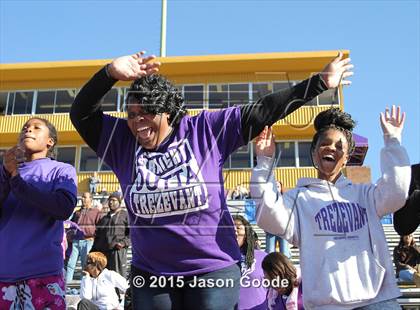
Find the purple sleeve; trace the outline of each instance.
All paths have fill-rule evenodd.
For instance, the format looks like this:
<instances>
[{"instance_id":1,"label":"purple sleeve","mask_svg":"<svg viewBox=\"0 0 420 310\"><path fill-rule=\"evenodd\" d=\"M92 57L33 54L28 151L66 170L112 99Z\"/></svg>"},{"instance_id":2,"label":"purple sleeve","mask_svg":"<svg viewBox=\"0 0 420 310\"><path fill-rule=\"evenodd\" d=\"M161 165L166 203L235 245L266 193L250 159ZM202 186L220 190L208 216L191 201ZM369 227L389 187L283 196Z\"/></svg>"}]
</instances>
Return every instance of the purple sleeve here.
<instances>
[{"instance_id":1,"label":"purple sleeve","mask_svg":"<svg viewBox=\"0 0 420 310\"><path fill-rule=\"evenodd\" d=\"M232 153L238 148L244 144L242 135L241 120L241 113L239 107L233 107L231 108L223 109L218 111L212 112L205 111L204 114L214 137L217 143L218 149L223 161Z\"/></svg>"},{"instance_id":2,"label":"purple sleeve","mask_svg":"<svg viewBox=\"0 0 420 310\"><path fill-rule=\"evenodd\" d=\"M81 240L85 238L85 234L84 233L77 223L68 220L64 222L66 223L64 224L69 224L70 226L67 230L68 235L70 235L71 239L74 240Z\"/></svg>"},{"instance_id":3,"label":"purple sleeve","mask_svg":"<svg viewBox=\"0 0 420 310\"><path fill-rule=\"evenodd\" d=\"M75 169L69 166L60 169L55 179L55 185L52 191L41 190L28 183L18 175L10 179L11 190L17 199L29 206L39 209L57 220L65 220L69 218L73 211L77 201L77 179Z\"/></svg>"},{"instance_id":4,"label":"purple sleeve","mask_svg":"<svg viewBox=\"0 0 420 310\"><path fill-rule=\"evenodd\" d=\"M9 182L10 178L8 174L5 170L4 166L0 166L0 206L1 206L8 196L10 192L10 186Z\"/></svg>"}]
</instances>

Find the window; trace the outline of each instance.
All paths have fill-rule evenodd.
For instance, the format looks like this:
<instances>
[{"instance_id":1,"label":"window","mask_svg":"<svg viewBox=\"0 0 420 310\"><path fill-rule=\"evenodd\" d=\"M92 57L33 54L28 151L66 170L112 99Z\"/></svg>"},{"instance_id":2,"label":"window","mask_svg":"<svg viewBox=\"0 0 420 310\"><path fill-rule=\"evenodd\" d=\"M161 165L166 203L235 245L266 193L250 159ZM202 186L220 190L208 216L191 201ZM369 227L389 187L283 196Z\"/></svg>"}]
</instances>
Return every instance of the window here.
<instances>
[{"instance_id":1,"label":"window","mask_svg":"<svg viewBox=\"0 0 420 310\"><path fill-rule=\"evenodd\" d=\"M236 150L230 157L230 168L251 168L251 165L250 144L241 147Z\"/></svg>"},{"instance_id":2,"label":"window","mask_svg":"<svg viewBox=\"0 0 420 310\"><path fill-rule=\"evenodd\" d=\"M296 83L290 82L284 81L286 82L274 82L273 85L273 92L277 92L283 89L290 88Z\"/></svg>"},{"instance_id":3,"label":"window","mask_svg":"<svg viewBox=\"0 0 420 310\"><path fill-rule=\"evenodd\" d=\"M94 151L88 147L82 147L81 150L81 156L79 170L82 171L110 171L111 169L104 163L99 167L101 160L99 159Z\"/></svg>"},{"instance_id":4,"label":"window","mask_svg":"<svg viewBox=\"0 0 420 310\"><path fill-rule=\"evenodd\" d=\"M311 155L310 150L311 142L298 142L299 166L300 167L312 167Z\"/></svg>"},{"instance_id":5,"label":"window","mask_svg":"<svg viewBox=\"0 0 420 310\"><path fill-rule=\"evenodd\" d=\"M56 91L38 91L36 107L36 113L39 114L54 113L54 111L55 95Z\"/></svg>"},{"instance_id":6,"label":"window","mask_svg":"<svg viewBox=\"0 0 420 310\"><path fill-rule=\"evenodd\" d=\"M294 140L289 142L277 142L276 145L276 155L277 167L294 167L296 166L295 153L295 144Z\"/></svg>"},{"instance_id":7,"label":"window","mask_svg":"<svg viewBox=\"0 0 420 310\"><path fill-rule=\"evenodd\" d=\"M118 89L114 88L113 88L102 98L101 102L103 111L118 111L118 98L119 94L118 93Z\"/></svg>"},{"instance_id":8,"label":"window","mask_svg":"<svg viewBox=\"0 0 420 310\"><path fill-rule=\"evenodd\" d=\"M122 112L126 112L127 110L126 101L128 93L128 88L121 88L120 93L120 111Z\"/></svg>"},{"instance_id":9,"label":"window","mask_svg":"<svg viewBox=\"0 0 420 310\"><path fill-rule=\"evenodd\" d=\"M270 93L271 93L271 88L272 90L271 84L267 83L253 83L252 86L252 101L256 101L261 98Z\"/></svg>"},{"instance_id":10,"label":"window","mask_svg":"<svg viewBox=\"0 0 420 310\"><path fill-rule=\"evenodd\" d=\"M66 90L57 90L56 94L55 109L55 113L65 113L69 112L72 104L74 100L76 94L76 90L74 89L70 89Z\"/></svg>"},{"instance_id":11,"label":"window","mask_svg":"<svg viewBox=\"0 0 420 310\"><path fill-rule=\"evenodd\" d=\"M249 103L249 85L248 83L246 84L230 84L229 87L229 100L230 106L233 106L244 105Z\"/></svg>"},{"instance_id":12,"label":"window","mask_svg":"<svg viewBox=\"0 0 420 310\"><path fill-rule=\"evenodd\" d=\"M330 89L324 92L318 96L318 104L321 105L330 105L339 104L338 93L338 92L337 88L333 89Z\"/></svg>"},{"instance_id":13,"label":"window","mask_svg":"<svg viewBox=\"0 0 420 310\"><path fill-rule=\"evenodd\" d=\"M75 166L75 160L76 148L74 147L60 147L56 149L57 153L57 158L56 156L57 161L63 162L69 164L73 166Z\"/></svg>"},{"instance_id":14,"label":"window","mask_svg":"<svg viewBox=\"0 0 420 310\"><path fill-rule=\"evenodd\" d=\"M8 93L6 92L0 92L0 115L4 115L6 112L7 105Z\"/></svg>"},{"instance_id":15,"label":"window","mask_svg":"<svg viewBox=\"0 0 420 310\"><path fill-rule=\"evenodd\" d=\"M209 109L218 109L247 104L249 103L249 83L245 83L241 84L229 84L213 85L209 85Z\"/></svg>"},{"instance_id":16,"label":"window","mask_svg":"<svg viewBox=\"0 0 420 310\"><path fill-rule=\"evenodd\" d=\"M17 114L31 114L32 112L33 97L34 93L33 91L24 91L22 92L16 92L10 93L8 101L8 109L7 113L8 115Z\"/></svg>"},{"instance_id":17,"label":"window","mask_svg":"<svg viewBox=\"0 0 420 310\"><path fill-rule=\"evenodd\" d=\"M305 103L305 106L317 106L317 97L316 97L311 100Z\"/></svg>"},{"instance_id":18,"label":"window","mask_svg":"<svg viewBox=\"0 0 420 310\"><path fill-rule=\"evenodd\" d=\"M209 108L212 109L216 109L227 108L229 105L228 89L228 85L226 84L222 84L224 85L209 85Z\"/></svg>"},{"instance_id":19,"label":"window","mask_svg":"<svg viewBox=\"0 0 420 310\"><path fill-rule=\"evenodd\" d=\"M185 103L185 107L188 109L201 109L203 108L204 96L204 86L202 85L187 85L183 87L183 94Z\"/></svg>"}]
</instances>

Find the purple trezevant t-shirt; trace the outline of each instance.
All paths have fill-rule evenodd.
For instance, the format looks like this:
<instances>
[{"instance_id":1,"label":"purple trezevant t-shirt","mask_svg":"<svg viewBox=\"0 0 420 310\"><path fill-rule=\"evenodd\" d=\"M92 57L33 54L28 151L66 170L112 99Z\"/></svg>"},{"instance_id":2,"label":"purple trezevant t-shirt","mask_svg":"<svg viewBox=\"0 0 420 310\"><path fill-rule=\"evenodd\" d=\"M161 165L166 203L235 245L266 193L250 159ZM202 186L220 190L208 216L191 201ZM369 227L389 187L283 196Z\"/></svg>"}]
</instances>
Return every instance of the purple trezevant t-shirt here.
<instances>
[{"instance_id":1,"label":"purple trezevant t-shirt","mask_svg":"<svg viewBox=\"0 0 420 310\"><path fill-rule=\"evenodd\" d=\"M179 124L165 141L155 151L148 151L139 146L128 127L126 120L104 115L102 133L98 153L117 175L122 188L129 215L131 227L130 231L133 250L133 266L156 275L194 275L218 270L233 264L239 260L240 255L233 227L233 221L228 211L224 197L222 166L224 162L230 154L243 144L239 108L230 108L214 112L205 111L194 117L184 116Z\"/></svg>"},{"instance_id":2,"label":"purple trezevant t-shirt","mask_svg":"<svg viewBox=\"0 0 420 310\"><path fill-rule=\"evenodd\" d=\"M261 264L264 258L267 254L261 250L255 249L254 252L254 262L250 268L242 268L241 272L242 274L240 291L238 309L243 310L247 309L250 310L266 310L268 306L266 298L267 294L267 288L263 284L264 276L264 272L262 268Z\"/></svg>"},{"instance_id":3,"label":"purple trezevant t-shirt","mask_svg":"<svg viewBox=\"0 0 420 310\"><path fill-rule=\"evenodd\" d=\"M68 200L76 202L77 192L77 181L76 172L73 166L47 158L43 158L23 163L19 166L19 176L11 179L6 176L3 166L0 165L0 185L3 189L10 186L10 190L5 201L1 206L0 227L0 282L15 282L21 280L61 274L63 267L63 254L62 245L64 229L62 220L57 220L43 210L49 210L58 216L69 214L74 206L70 203L65 206L52 204L51 196L53 191L64 191L72 198Z\"/></svg>"}]
</instances>

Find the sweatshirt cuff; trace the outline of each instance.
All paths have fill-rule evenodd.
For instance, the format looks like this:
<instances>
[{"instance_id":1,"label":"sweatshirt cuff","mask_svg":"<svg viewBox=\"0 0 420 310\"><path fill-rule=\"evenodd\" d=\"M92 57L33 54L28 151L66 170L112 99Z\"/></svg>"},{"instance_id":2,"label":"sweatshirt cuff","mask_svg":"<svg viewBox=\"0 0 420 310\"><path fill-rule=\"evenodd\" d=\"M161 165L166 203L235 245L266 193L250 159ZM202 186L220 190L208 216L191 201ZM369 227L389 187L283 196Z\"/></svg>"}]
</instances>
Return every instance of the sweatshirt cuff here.
<instances>
[{"instance_id":1,"label":"sweatshirt cuff","mask_svg":"<svg viewBox=\"0 0 420 310\"><path fill-rule=\"evenodd\" d=\"M16 188L17 187L21 184L22 184L23 180L19 174L15 176L10 178L10 184L12 188Z\"/></svg>"},{"instance_id":2,"label":"sweatshirt cuff","mask_svg":"<svg viewBox=\"0 0 420 310\"><path fill-rule=\"evenodd\" d=\"M109 72L109 68L110 64L107 64L104 68L107 78L114 83L116 83L118 80L112 77L110 73Z\"/></svg>"},{"instance_id":3,"label":"sweatshirt cuff","mask_svg":"<svg viewBox=\"0 0 420 310\"><path fill-rule=\"evenodd\" d=\"M328 90L328 87L325 82L320 72L317 76L319 77L319 82L321 87L324 91Z\"/></svg>"},{"instance_id":4,"label":"sweatshirt cuff","mask_svg":"<svg viewBox=\"0 0 420 310\"><path fill-rule=\"evenodd\" d=\"M267 169L271 169L273 164L274 158L276 157L269 157L261 155L257 156L257 168Z\"/></svg>"},{"instance_id":5,"label":"sweatshirt cuff","mask_svg":"<svg viewBox=\"0 0 420 310\"><path fill-rule=\"evenodd\" d=\"M0 173L0 180L4 180L8 181L11 177L11 176L6 170L4 166L1 166Z\"/></svg>"},{"instance_id":6,"label":"sweatshirt cuff","mask_svg":"<svg viewBox=\"0 0 420 310\"><path fill-rule=\"evenodd\" d=\"M401 145L401 141L402 139L401 134L395 134L397 135L391 134L383 135L384 139L385 146L397 145Z\"/></svg>"}]
</instances>

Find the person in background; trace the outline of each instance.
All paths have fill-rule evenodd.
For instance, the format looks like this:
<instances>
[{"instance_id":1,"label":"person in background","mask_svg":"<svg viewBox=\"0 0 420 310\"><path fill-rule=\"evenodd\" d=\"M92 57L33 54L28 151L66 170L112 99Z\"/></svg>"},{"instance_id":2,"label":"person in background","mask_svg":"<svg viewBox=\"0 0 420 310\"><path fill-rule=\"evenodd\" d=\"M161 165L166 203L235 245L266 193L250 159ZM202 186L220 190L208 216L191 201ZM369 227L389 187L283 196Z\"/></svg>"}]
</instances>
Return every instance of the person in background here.
<instances>
[{"instance_id":1,"label":"person in background","mask_svg":"<svg viewBox=\"0 0 420 310\"><path fill-rule=\"evenodd\" d=\"M400 236L400 241L398 245L394 248L393 255L394 262L396 269L396 277L402 281L413 282L414 275L417 271L416 266L419 262L420 258L420 248L415 244L414 235L410 234L408 235Z\"/></svg>"},{"instance_id":2,"label":"person in background","mask_svg":"<svg viewBox=\"0 0 420 310\"><path fill-rule=\"evenodd\" d=\"M0 309L65 309L65 287L63 275L63 267L64 263L62 243L64 232L63 221L70 217L77 202L77 178L75 168L68 164L54 160L54 149L58 142L57 132L54 126L46 119L35 117L28 120L21 129L16 146L6 151L3 158L3 163L0 167Z\"/></svg>"},{"instance_id":3,"label":"person in background","mask_svg":"<svg viewBox=\"0 0 420 310\"><path fill-rule=\"evenodd\" d=\"M64 227L66 243L67 247L66 248L64 258L65 256L65 267L67 267L68 259L70 258L72 250L73 242L75 240L83 240L85 237L83 230L75 223L69 220L65 220L67 221L64 221Z\"/></svg>"},{"instance_id":4,"label":"person in background","mask_svg":"<svg viewBox=\"0 0 420 310\"><path fill-rule=\"evenodd\" d=\"M122 196L117 192L113 192L108 198L108 205L110 210L99 222L97 226L95 238L92 251L98 251L105 254L108 262L108 269L116 271L124 277L126 277L127 254L128 248L130 245L128 216L127 211L121 208Z\"/></svg>"},{"instance_id":5,"label":"person in background","mask_svg":"<svg viewBox=\"0 0 420 310\"><path fill-rule=\"evenodd\" d=\"M123 293L129 288L128 283L126 279L116 272L106 268L107 264L106 256L100 252L91 252L87 257L87 261L86 266L83 271L84 275L81 281L80 288L80 296L81 300L78 304L78 310L109 310L120 309L120 299L116 292L116 288Z\"/></svg>"},{"instance_id":6,"label":"person in background","mask_svg":"<svg viewBox=\"0 0 420 310\"><path fill-rule=\"evenodd\" d=\"M235 230L238 243L241 253L241 258L240 262L242 279L241 280L238 309L241 310L249 309L256 310L260 309L263 310L267 309L266 299L267 289L261 285L258 287L252 284L254 279L261 282L264 278L264 274L261 268L261 263L266 254L265 252L256 248L256 241L255 237L256 235L249 222L243 217L239 215L235 215L233 218L235 226Z\"/></svg>"},{"instance_id":7,"label":"person in background","mask_svg":"<svg viewBox=\"0 0 420 310\"><path fill-rule=\"evenodd\" d=\"M262 268L265 276L272 284L268 290L267 297L268 310L304 310L302 295L302 285L300 273L300 269L295 267L287 257L281 253L274 252L267 255L262 262Z\"/></svg>"},{"instance_id":8,"label":"person in background","mask_svg":"<svg viewBox=\"0 0 420 310\"><path fill-rule=\"evenodd\" d=\"M101 213L99 209L93 207L92 193L88 192L82 193L82 206L80 210L75 212L71 220L77 224L82 230L84 234L84 239L78 240L73 240L72 251L70 257L67 264L66 277L66 284L73 280L74 271L79 255L83 269L86 264L86 258L93 245L96 230L96 226L101 218Z\"/></svg>"},{"instance_id":9,"label":"person in background","mask_svg":"<svg viewBox=\"0 0 420 310\"><path fill-rule=\"evenodd\" d=\"M89 177L89 192L93 195L99 192L98 189L99 184L100 186L101 181L99 177L97 172L95 171L93 175L94 176Z\"/></svg>"}]
</instances>

